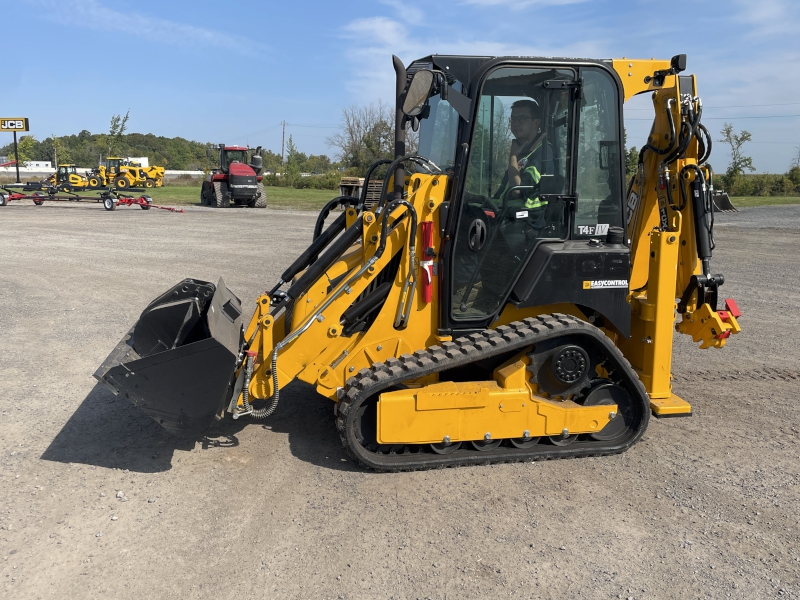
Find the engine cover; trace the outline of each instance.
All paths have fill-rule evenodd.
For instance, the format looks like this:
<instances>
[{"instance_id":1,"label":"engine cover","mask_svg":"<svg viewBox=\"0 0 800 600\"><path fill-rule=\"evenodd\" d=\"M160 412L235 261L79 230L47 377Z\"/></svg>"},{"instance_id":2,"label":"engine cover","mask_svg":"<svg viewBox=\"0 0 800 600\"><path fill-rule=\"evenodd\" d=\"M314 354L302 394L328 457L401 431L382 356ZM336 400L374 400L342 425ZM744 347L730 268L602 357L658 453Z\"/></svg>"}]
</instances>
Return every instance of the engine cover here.
<instances>
[{"instance_id":1,"label":"engine cover","mask_svg":"<svg viewBox=\"0 0 800 600\"><path fill-rule=\"evenodd\" d=\"M257 184L257 177L255 172L250 166L239 163L234 163L230 165L229 171L228 186L233 199L250 199L254 197L258 191Z\"/></svg>"}]
</instances>

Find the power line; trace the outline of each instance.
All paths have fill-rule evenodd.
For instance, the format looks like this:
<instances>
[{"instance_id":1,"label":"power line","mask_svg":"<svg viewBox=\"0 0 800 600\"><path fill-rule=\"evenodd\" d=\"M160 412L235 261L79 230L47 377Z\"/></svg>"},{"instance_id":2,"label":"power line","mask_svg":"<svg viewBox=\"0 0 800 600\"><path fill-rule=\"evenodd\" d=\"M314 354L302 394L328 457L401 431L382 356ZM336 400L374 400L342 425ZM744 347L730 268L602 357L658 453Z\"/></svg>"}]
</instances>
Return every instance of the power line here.
<instances>
[{"instance_id":1,"label":"power line","mask_svg":"<svg viewBox=\"0 0 800 600\"><path fill-rule=\"evenodd\" d=\"M716 109L739 108L761 107L784 106L789 106L800 105L800 101L799 103L788 103L766 104L744 105L718 106L703 106L704 110L707 109ZM648 111L653 109L647 108L631 108L624 110L635 111Z\"/></svg>"},{"instance_id":2,"label":"power line","mask_svg":"<svg viewBox=\"0 0 800 600\"><path fill-rule=\"evenodd\" d=\"M800 113L795 115L775 115L753 116L740 116L718 117L708 117L704 116L702 120L730 120L753 119L789 118L795 118L800 117ZM652 121L652 119L630 118L624 120L631 121Z\"/></svg>"},{"instance_id":3,"label":"power line","mask_svg":"<svg viewBox=\"0 0 800 600\"><path fill-rule=\"evenodd\" d=\"M290 127L313 128L339 128L341 125L313 125L299 124L287 123L286 125Z\"/></svg>"},{"instance_id":4,"label":"power line","mask_svg":"<svg viewBox=\"0 0 800 600\"><path fill-rule=\"evenodd\" d=\"M745 119L758 119L781 118L793 118L800 117L800 114L796 115L776 115L754 116L745 116L723 117L704 117L704 119L711 120L722 120Z\"/></svg>"}]
</instances>

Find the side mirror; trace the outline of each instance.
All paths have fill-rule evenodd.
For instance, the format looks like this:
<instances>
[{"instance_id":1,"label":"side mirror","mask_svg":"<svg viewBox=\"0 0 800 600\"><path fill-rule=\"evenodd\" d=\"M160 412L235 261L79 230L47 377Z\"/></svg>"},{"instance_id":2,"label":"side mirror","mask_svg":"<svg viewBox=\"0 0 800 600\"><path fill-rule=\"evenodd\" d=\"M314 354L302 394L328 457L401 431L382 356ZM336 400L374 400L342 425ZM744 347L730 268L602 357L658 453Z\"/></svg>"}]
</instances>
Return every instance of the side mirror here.
<instances>
[{"instance_id":1,"label":"side mirror","mask_svg":"<svg viewBox=\"0 0 800 600\"><path fill-rule=\"evenodd\" d=\"M414 117L418 115L422 112L429 95L433 83L434 77L432 72L428 70L420 70L414 74L408 88L402 109L404 114L410 117Z\"/></svg>"}]
</instances>

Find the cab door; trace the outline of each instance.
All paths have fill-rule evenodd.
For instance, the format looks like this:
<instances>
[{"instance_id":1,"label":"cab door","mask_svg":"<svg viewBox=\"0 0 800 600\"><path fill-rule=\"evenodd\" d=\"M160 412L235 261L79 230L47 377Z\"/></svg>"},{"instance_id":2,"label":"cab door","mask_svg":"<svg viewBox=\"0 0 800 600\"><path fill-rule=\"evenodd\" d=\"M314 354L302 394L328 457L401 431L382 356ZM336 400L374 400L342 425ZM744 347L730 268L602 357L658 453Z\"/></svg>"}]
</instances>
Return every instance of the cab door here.
<instances>
[{"instance_id":1,"label":"cab door","mask_svg":"<svg viewBox=\"0 0 800 600\"><path fill-rule=\"evenodd\" d=\"M517 277L538 244L546 240L564 240L569 236L573 207L574 108L579 82L576 69L523 66L504 66L491 71L483 80L471 140L450 264L449 288L446 300L449 321L456 328L483 327L501 310ZM515 150L517 182L509 175L511 148Z\"/></svg>"}]
</instances>

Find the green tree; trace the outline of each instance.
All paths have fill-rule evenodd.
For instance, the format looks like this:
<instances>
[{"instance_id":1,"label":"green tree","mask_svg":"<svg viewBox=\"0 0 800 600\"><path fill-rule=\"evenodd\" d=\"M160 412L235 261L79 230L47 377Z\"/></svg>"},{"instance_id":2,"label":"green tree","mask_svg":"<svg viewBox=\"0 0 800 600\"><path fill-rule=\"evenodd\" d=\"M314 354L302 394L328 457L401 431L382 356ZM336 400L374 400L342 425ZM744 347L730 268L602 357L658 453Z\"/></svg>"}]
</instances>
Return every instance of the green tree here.
<instances>
[{"instance_id":1,"label":"green tree","mask_svg":"<svg viewBox=\"0 0 800 600\"><path fill-rule=\"evenodd\" d=\"M129 109L123 118L118 114L112 115L110 123L109 132L107 136L102 136L102 142L107 148L107 155L114 155L122 151L122 137L127 129L127 124L129 117Z\"/></svg>"},{"instance_id":2,"label":"green tree","mask_svg":"<svg viewBox=\"0 0 800 600\"><path fill-rule=\"evenodd\" d=\"M270 150L262 150L263 160L263 167L265 171L278 172L281 170L281 155Z\"/></svg>"},{"instance_id":3,"label":"green tree","mask_svg":"<svg viewBox=\"0 0 800 600\"><path fill-rule=\"evenodd\" d=\"M788 178L794 186L800 186L800 165L796 165L791 167L787 175Z\"/></svg>"},{"instance_id":4,"label":"green tree","mask_svg":"<svg viewBox=\"0 0 800 600\"><path fill-rule=\"evenodd\" d=\"M59 138L54 135L51 136L52 154L52 160L53 166L57 168L59 164L63 164L70 163L72 160L69 149Z\"/></svg>"},{"instance_id":5,"label":"green tree","mask_svg":"<svg viewBox=\"0 0 800 600\"><path fill-rule=\"evenodd\" d=\"M394 148L394 108L380 101L366 106L352 105L343 109L342 114L342 124L340 130L327 140L329 145L338 149L341 162L348 167L355 168L362 172L371 164L377 160L385 158L393 158Z\"/></svg>"},{"instance_id":6,"label":"green tree","mask_svg":"<svg viewBox=\"0 0 800 600\"><path fill-rule=\"evenodd\" d=\"M300 170L298 158L300 154L293 142L292 136L290 134L287 146L287 160L284 171L283 177L284 185L287 187L294 187L299 183L300 177Z\"/></svg>"},{"instance_id":7,"label":"green tree","mask_svg":"<svg viewBox=\"0 0 800 600\"><path fill-rule=\"evenodd\" d=\"M731 161L726 173L729 179L734 179L743 174L745 170L750 171L755 171L751 157L745 156L742 152L742 148L744 144L752 139L751 133L743 129L738 135L731 124L726 123L721 131L722 139L717 141L730 145L730 151Z\"/></svg>"},{"instance_id":8,"label":"green tree","mask_svg":"<svg viewBox=\"0 0 800 600\"><path fill-rule=\"evenodd\" d=\"M635 146L626 151L626 178L629 179L635 175L638 168L639 152Z\"/></svg>"},{"instance_id":9,"label":"green tree","mask_svg":"<svg viewBox=\"0 0 800 600\"><path fill-rule=\"evenodd\" d=\"M19 138L17 148L18 157L20 166L24 166L27 162L35 159L35 154L39 143L33 135L26 135ZM13 157L13 143L9 155Z\"/></svg>"},{"instance_id":10,"label":"green tree","mask_svg":"<svg viewBox=\"0 0 800 600\"><path fill-rule=\"evenodd\" d=\"M330 158L325 155L310 155L305 164L305 171L312 173L319 173L321 174L326 173L332 169L332 164Z\"/></svg>"}]
</instances>

